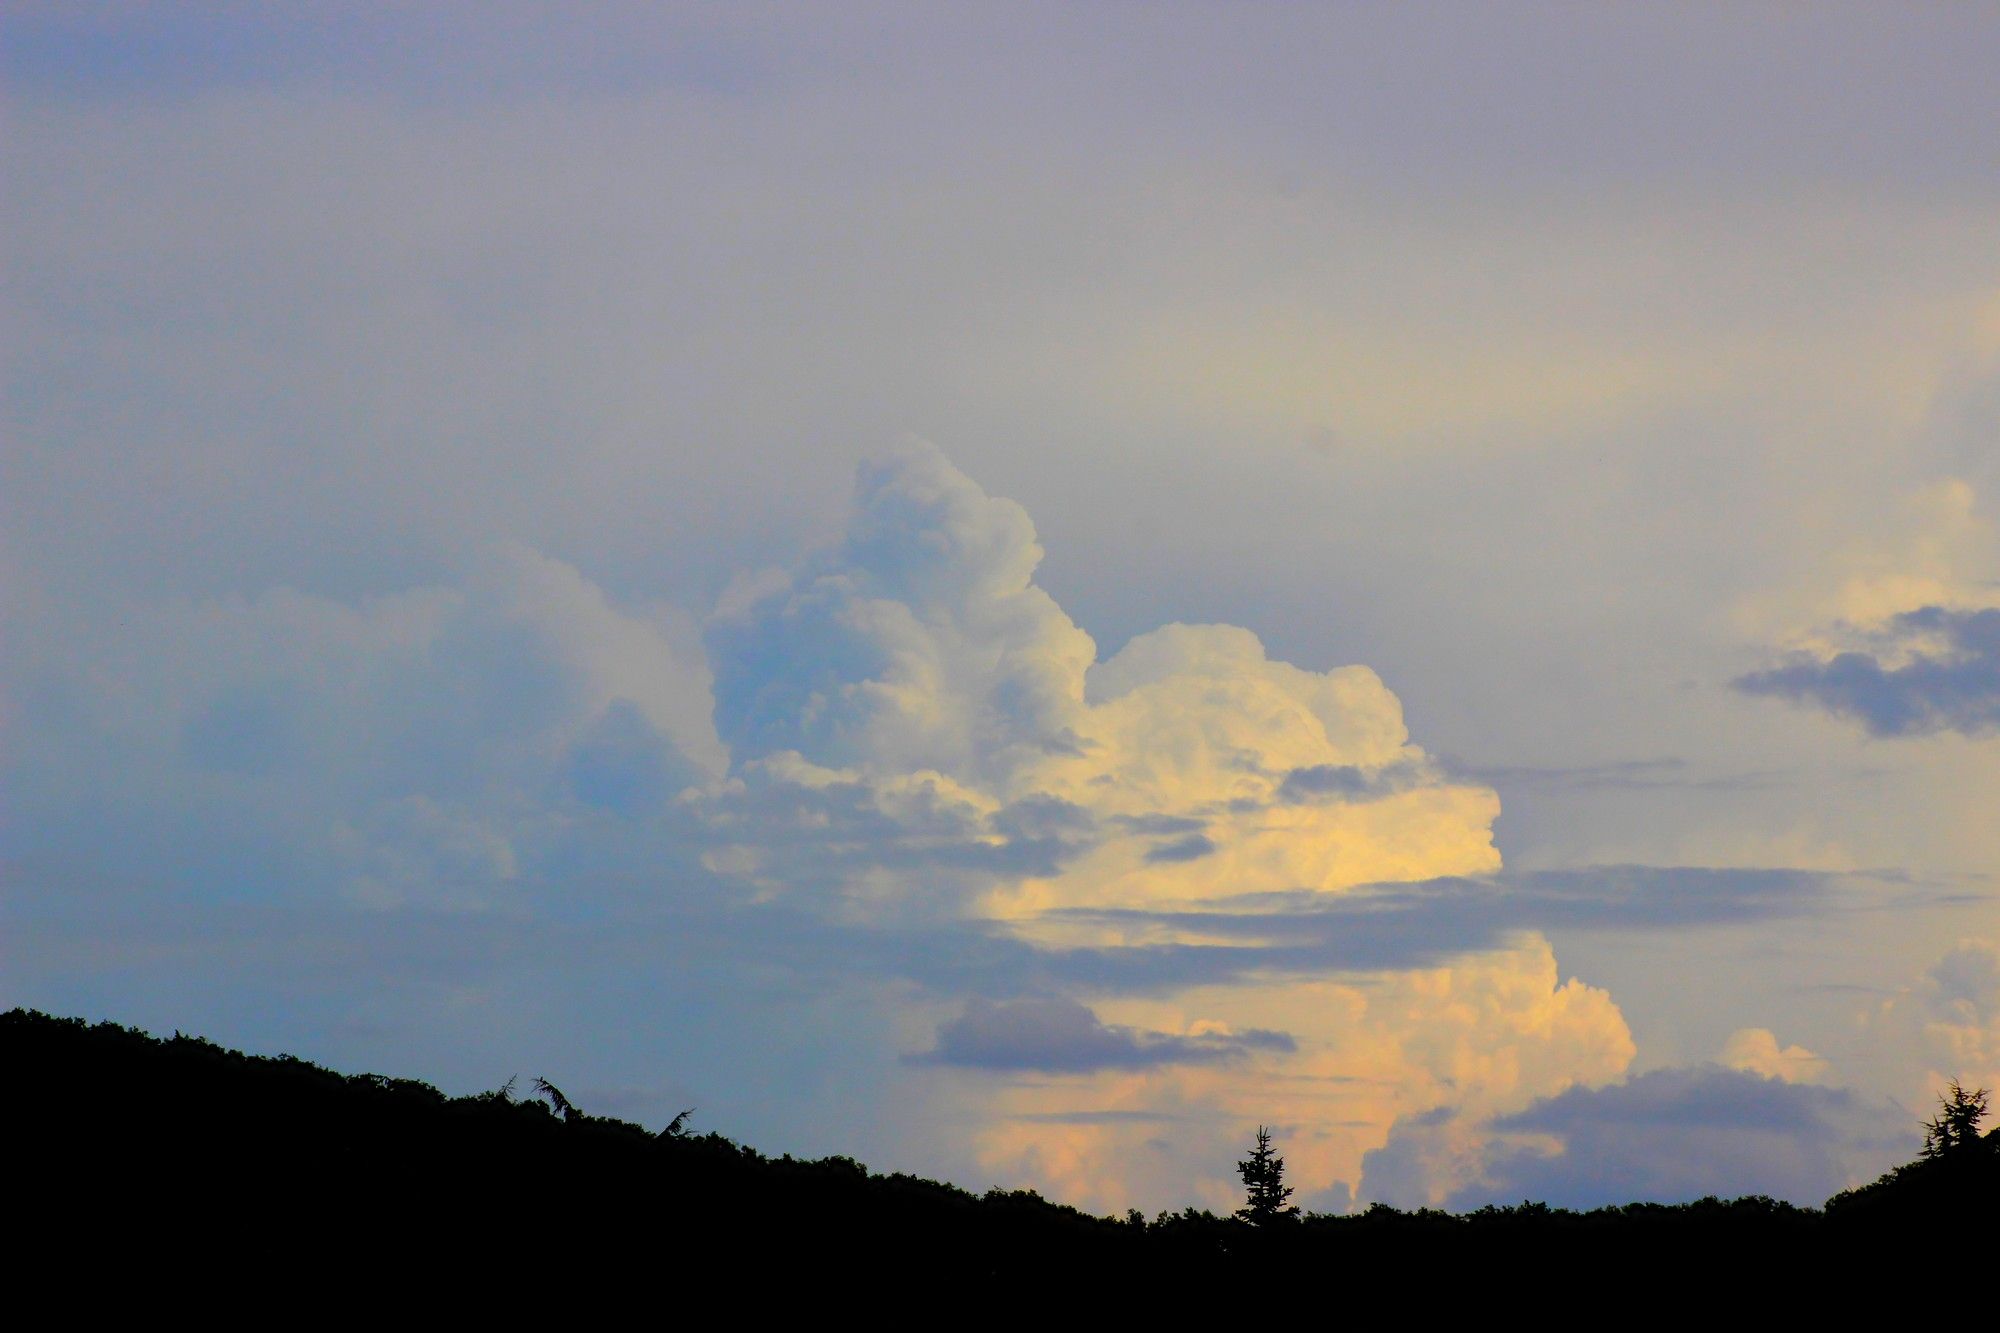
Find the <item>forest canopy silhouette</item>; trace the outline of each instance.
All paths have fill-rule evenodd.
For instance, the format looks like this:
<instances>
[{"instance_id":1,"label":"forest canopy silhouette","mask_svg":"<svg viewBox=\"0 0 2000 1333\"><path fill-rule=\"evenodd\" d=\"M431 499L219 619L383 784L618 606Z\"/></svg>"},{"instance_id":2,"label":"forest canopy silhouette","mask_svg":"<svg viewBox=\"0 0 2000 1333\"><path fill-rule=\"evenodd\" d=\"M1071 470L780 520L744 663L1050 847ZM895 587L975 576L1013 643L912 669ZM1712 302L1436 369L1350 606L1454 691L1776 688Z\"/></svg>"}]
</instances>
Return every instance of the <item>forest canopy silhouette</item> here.
<instances>
[{"instance_id":1,"label":"forest canopy silhouette","mask_svg":"<svg viewBox=\"0 0 2000 1333\"><path fill-rule=\"evenodd\" d=\"M177 1032L172 1038L17 1009L0 1016L0 1058L15 1080L10 1145L20 1215L38 1219L23 1251L45 1266L94 1262L108 1250L125 1263L172 1265L224 1257L268 1278L307 1280L367 1263L437 1273L466 1262L552 1275L575 1265L657 1265L663 1255L711 1274L771 1272L836 1278L893 1267L910 1282L956 1285L1032 1280L1043 1289L1238 1281L1273 1264L1364 1266L1383 1274L1446 1261L1460 1274L1499 1274L1553 1252L1658 1274L1745 1246L1774 1264L1850 1253L1875 1262L1970 1222L1985 1228L2000 1197L2000 1132L1985 1125L1987 1093L1953 1084L1941 1100L1922 1157L1815 1210L1760 1197L1566 1211L1530 1201L1458 1215L1375 1206L1353 1215L1297 1214L1270 1129L1260 1126L1242 1173L1247 1203L1234 1217L1192 1208L1156 1216L1096 1217L1025 1191L973 1192L904 1174L874 1174L852 1159L772 1157L677 1116L662 1131L586 1112L543 1075L521 1096L514 1078L489 1092L453 1098L415 1079L336 1073L296 1058L250 1056Z\"/></svg>"}]
</instances>

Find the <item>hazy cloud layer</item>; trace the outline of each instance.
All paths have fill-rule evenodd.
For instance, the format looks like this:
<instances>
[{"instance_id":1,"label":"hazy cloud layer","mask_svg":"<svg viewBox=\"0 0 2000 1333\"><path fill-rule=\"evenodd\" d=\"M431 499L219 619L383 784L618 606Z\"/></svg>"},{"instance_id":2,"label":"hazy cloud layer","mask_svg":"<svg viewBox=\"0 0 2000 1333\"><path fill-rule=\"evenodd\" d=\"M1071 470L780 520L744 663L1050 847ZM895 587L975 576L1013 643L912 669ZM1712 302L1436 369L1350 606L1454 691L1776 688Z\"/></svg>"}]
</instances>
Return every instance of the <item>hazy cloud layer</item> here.
<instances>
[{"instance_id":1,"label":"hazy cloud layer","mask_svg":"<svg viewBox=\"0 0 2000 1333\"><path fill-rule=\"evenodd\" d=\"M1290 1053L1297 1043L1286 1033L1265 1030L1180 1036L1103 1024L1087 1006L1053 996L996 1002L975 999L960 1016L939 1027L937 1047L913 1061L991 1070L1081 1073L1111 1069L1139 1069L1162 1065L1222 1063L1259 1050Z\"/></svg>"},{"instance_id":2,"label":"hazy cloud layer","mask_svg":"<svg viewBox=\"0 0 2000 1333\"><path fill-rule=\"evenodd\" d=\"M1450 878L1361 886L1339 897L1298 892L1212 898L1187 911L1128 909L1056 909L1043 920L1047 930L1071 926L1087 941L1090 930L1128 934L1134 942L1108 949L1079 944L1060 955L1060 967L1074 977L1129 988L1226 981L1250 974L1429 966L1466 951L1498 947L1513 933L1556 929L1637 930L1744 923L1808 914L1825 905L1840 878L1812 871L1611 866L1563 871L1505 872L1481 879Z\"/></svg>"},{"instance_id":3,"label":"hazy cloud layer","mask_svg":"<svg viewBox=\"0 0 2000 1333\"><path fill-rule=\"evenodd\" d=\"M337 896L375 905L493 906L517 900L602 823L665 818L674 793L720 769L723 754L708 719L707 676L697 648L676 644L673 617L615 607L574 569L515 546L477 560L457 585L421 587L352 604L279 587L252 599L147 605L130 612L116 640L34 645L17 685L37 708L17 740L37 764L36 781L20 786L19 856L86 883L140 881L195 897L236 890L256 900ZM92 665L83 675L64 669L80 657Z\"/></svg>"}]
</instances>

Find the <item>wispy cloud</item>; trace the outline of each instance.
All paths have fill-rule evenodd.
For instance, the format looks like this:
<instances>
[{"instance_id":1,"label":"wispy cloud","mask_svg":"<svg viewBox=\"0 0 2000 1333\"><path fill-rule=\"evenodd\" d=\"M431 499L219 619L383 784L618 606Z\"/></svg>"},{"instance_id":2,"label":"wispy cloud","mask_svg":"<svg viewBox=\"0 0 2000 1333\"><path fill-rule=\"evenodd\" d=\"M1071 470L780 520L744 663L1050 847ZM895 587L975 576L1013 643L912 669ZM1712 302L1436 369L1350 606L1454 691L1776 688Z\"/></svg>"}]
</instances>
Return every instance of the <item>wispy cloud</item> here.
<instances>
[{"instance_id":1,"label":"wispy cloud","mask_svg":"<svg viewBox=\"0 0 2000 1333\"><path fill-rule=\"evenodd\" d=\"M1168 1034L1102 1023L1088 1007L1060 996L996 1002L974 999L960 1016L939 1027L935 1049L908 1059L917 1062L1000 1071L1085 1072L1190 1064L1211 1064L1240 1060L1256 1052L1294 1053L1298 1044L1286 1033L1264 1030L1230 1033Z\"/></svg>"},{"instance_id":2,"label":"wispy cloud","mask_svg":"<svg viewBox=\"0 0 2000 1333\"><path fill-rule=\"evenodd\" d=\"M1466 767L1466 775L1504 790L1529 789L1565 791L1615 790L1640 792L1685 789L1708 791L1752 791L1784 786L1793 781L1781 773L1770 771L1701 774L1683 758L1663 757L1571 765L1491 765Z\"/></svg>"}]
</instances>

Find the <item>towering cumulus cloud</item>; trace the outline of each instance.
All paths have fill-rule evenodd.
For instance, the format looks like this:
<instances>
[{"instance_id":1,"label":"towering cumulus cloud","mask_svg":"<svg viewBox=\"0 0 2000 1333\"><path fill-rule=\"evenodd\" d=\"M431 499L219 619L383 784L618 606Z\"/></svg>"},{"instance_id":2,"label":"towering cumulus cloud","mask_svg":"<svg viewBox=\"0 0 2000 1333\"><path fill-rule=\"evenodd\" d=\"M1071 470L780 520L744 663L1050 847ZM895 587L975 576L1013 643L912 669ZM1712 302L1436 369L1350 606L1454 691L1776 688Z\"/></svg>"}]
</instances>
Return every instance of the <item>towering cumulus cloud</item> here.
<instances>
[{"instance_id":1,"label":"towering cumulus cloud","mask_svg":"<svg viewBox=\"0 0 2000 1333\"><path fill-rule=\"evenodd\" d=\"M1268 660L1256 635L1238 627L1172 625L1134 639L1109 661L1097 662L1094 644L1031 579L1042 554L1027 516L1016 503L987 496L932 448L914 445L862 469L851 530L841 547L712 625L709 643L717 680L717 727L748 784L824 793L821 804L847 807L859 797L877 815L918 805L933 819L920 839L940 862L1021 872L1037 858L1010 863L1002 853L1033 827L1049 873L999 873L982 883L994 911L1154 903L1288 889L1338 890L1364 883L1491 871L1499 866L1489 832L1499 804L1490 789L1446 782L1408 738L1398 701L1368 668L1355 666L1319 673Z\"/></svg>"},{"instance_id":2,"label":"towering cumulus cloud","mask_svg":"<svg viewBox=\"0 0 2000 1333\"><path fill-rule=\"evenodd\" d=\"M916 447L862 466L852 520L843 545L737 614L719 619L711 634L711 656L720 669L716 705L718 727L741 761L790 752L817 766L884 775L926 771L955 775L1002 794L1020 786L1021 772L1053 749L1073 745L1094 645L1030 579L1042 555L1029 516L1015 503L988 497L932 449Z\"/></svg>"},{"instance_id":3,"label":"towering cumulus cloud","mask_svg":"<svg viewBox=\"0 0 2000 1333\"><path fill-rule=\"evenodd\" d=\"M801 1005L842 1043L841 1068L864 1069L931 1145L923 1169L1034 1186L1093 1207L1229 1202L1243 1135L1258 1122L1281 1127L1293 1173L1314 1207L1345 1204L1395 1123L1448 1114L1421 1160L1433 1193L1482 1168L1484 1127L1570 1089L1616 1080L1633 1057L1625 1021L1605 993L1562 976L1538 920L1645 909L1626 893L1496 877L1494 792L1449 776L1409 739L1398 700L1366 666L1315 670L1271 660L1249 629L1176 623L1136 637L1108 659L1033 579L1042 552L1023 509L987 494L931 448L913 444L862 466L844 538L794 572L743 581L704 624L669 608L621 603L573 567L518 546L487 550L441 581L350 603L281 588L248 599L139 608L103 643L52 644L20 747L37 780L22 790L23 861L61 868L46 903L89 917L83 886L143 882L168 913L283 904L345 932L358 912L413 938L448 939L513 923L539 940L527 960L593 921L619 921L618 942L589 967L638 969L618 1013L656 1003L694 1048L732 1054L689 1075L741 1087L746 1059L799 1086ZM1675 911L1705 899L1682 883Z\"/></svg>"},{"instance_id":4,"label":"towering cumulus cloud","mask_svg":"<svg viewBox=\"0 0 2000 1333\"><path fill-rule=\"evenodd\" d=\"M1146 1184L1206 1177L1218 1203L1229 1191L1215 1176L1247 1122L1287 1124L1293 1165L1308 1186L1342 1200L1397 1116L1441 1106L1487 1115L1620 1073L1633 1052L1622 1018L1604 993L1559 977L1548 945L1535 935L1431 969L1320 973L1279 957L1301 895L1366 894L1379 884L1497 871L1494 792L1447 778L1409 739L1397 698L1364 666L1315 671L1269 660L1256 634L1231 626L1174 624L1135 638L1108 660L1032 579L1042 553L1023 509L983 492L932 448L914 444L862 467L846 539L819 559L717 615L708 632L718 731L734 757L730 779L692 798L711 841L707 863L753 889L867 923L943 915L987 921L1038 960L1005 984L1018 993L961 1002L942 992L935 1048L911 1062L959 1085L989 1167L1107 1207L1158 1195ZM1201 924L1207 913L1228 913L1234 925L1225 948ZM1243 930L1246 912L1269 921L1263 932Z\"/></svg>"}]
</instances>

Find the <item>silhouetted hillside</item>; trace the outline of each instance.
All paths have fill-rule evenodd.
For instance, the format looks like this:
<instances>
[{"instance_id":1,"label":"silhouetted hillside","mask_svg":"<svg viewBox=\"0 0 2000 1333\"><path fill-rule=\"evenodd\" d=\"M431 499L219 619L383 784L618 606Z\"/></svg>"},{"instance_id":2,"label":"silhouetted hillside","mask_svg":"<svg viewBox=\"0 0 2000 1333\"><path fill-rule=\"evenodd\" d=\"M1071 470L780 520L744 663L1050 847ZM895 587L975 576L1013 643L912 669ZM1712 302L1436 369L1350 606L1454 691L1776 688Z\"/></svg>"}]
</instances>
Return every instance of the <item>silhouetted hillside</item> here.
<instances>
[{"instance_id":1,"label":"silhouetted hillside","mask_svg":"<svg viewBox=\"0 0 2000 1333\"><path fill-rule=\"evenodd\" d=\"M1840 1225L1909 1234L1935 1222L1952 1221L1959 1243L1984 1240L1989 1251L1992 1220L2000 1203L2000 1127L1981 1130L1989 1109L1987 1091L1963 1088L1955 1079L1940 1097L1938 1114L1927 1124L1924 1151L1920 1159L1897 1168L1867 1186L1844 1192L1828 1201L1827 1212Z\"/></svg>"},{"instance_id":2,"label":"silhouetted hillside","mask_svg":"<svg viewBox=\"0 0 2000 1333\"><path fill-rule=\"evenodd\" d=\"M0 1016L0 1063L13 1078L8 1138L12 1203L23 1232L11 1249L25 1271L73 1282L79 1274L208 1274L208 1279L314 1291L420 1282L428 1289L551 1294L575 1283L669 1290L691 1281L753 1300L912 1301L925 1292L1016 1305L1081 1291L1145 1305L1204 1300L1289 1273L1282 1300L1327 1283L1422 1284L1426 1300L1447 1303L1563 1271L1566 1292L1704 1282L1745 1265L1796 1276L1842 1262L1845 1282L1888 1273L1926 1237L1922 1223L1948 1212L1986 1221L1999 1154L1918 1162L1820 1212L1758 1198L1567 1212L1531 1204L1459 1215L1387 1209L1258 1225L1192 1210L1148 1221L1096 1218L1025 1192L973 1193L906 1175L874 1175L844 1157L812 1162L767 1157L715 1134L661 1133L576 1110L552 1087L542 1099L504 1091L451 1099L422 1082L333 1073L297 1059L250 1057L193 1037L157 1040L137 1031L17 1010Z\"/></svg>"}]
</instances>

